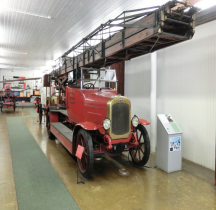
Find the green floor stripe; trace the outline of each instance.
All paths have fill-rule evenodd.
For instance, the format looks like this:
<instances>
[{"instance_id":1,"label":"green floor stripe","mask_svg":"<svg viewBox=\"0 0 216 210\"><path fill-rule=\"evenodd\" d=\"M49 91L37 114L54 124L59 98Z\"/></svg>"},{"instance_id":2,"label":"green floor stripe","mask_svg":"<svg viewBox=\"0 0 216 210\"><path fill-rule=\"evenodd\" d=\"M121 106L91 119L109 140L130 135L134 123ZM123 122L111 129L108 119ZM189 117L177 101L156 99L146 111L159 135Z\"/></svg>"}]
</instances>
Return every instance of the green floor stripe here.
<instances>
[{"instance_id":1,"label":"green floor stripe","mask_svg":"<svg viewBox=\"0 0 216 210\"><path fill-rule=\"evenodd\" d=\"M77 205L71 196L69 192L60 178L36 142L33 137L24 123L22 119L36 116L34 112L29 110L32 115L21 117L7 117L7 121L9 138L11 150L13 169L14 173L16 190L19 210L74 210L79 209Z\"/></svg>"},{"instance_id":2,"label":"green floor stripe","mask_svg":"<svg viewBox=\"0 0 216 210\"><path fill-rule=\"evenodd\" d=\"M38 117L38 113L36 113L36 109L28 109L28 111L31 115L31 117ZM27 115L27 117L28 117L28 116Z\"/></svg>"}]
</instances>

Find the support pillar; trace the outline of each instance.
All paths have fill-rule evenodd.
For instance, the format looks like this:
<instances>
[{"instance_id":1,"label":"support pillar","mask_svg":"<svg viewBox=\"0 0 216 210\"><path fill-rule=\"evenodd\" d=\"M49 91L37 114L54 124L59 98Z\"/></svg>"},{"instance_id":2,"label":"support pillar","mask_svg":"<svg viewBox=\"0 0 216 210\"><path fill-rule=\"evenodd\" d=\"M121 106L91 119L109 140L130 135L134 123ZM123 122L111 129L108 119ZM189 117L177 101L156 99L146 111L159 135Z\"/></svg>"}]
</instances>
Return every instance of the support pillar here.
<instances>
[{"instance_id":1,"label":"support pillar","mask_svg":"<svg viewBox=\"0 0 216 210\"><path fill-rule=\"evenodd\" d=\"M154 152L155 152L157 139L157 105L156 107L157 99L157 62L157 52L153 52L151 55L151 88L150 101L151 107L150 120L151 124L150 131L151 147L151 151Z\"/></svg>"}]
</instances>

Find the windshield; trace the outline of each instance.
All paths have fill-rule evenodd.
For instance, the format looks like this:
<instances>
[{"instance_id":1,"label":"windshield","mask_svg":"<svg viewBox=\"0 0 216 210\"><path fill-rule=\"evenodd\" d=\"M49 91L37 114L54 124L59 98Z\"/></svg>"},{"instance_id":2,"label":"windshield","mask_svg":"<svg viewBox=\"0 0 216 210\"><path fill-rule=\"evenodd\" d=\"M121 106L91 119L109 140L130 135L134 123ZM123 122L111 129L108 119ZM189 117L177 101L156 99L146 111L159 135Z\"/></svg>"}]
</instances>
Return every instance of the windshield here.
<instances>
[{"instance_id":1,"label":"windshield","mask_svg":"<svg viewBox=\"0 0 216 210\"><path fill-rule=\"evenodd\" d=\"M116 70L114 69L101 69L85 68L81 68L81 74L80 83L81 89L98 89L103 90L101 89L110 90L117 90L117 85Z\"/></svg>"}]
</instances>

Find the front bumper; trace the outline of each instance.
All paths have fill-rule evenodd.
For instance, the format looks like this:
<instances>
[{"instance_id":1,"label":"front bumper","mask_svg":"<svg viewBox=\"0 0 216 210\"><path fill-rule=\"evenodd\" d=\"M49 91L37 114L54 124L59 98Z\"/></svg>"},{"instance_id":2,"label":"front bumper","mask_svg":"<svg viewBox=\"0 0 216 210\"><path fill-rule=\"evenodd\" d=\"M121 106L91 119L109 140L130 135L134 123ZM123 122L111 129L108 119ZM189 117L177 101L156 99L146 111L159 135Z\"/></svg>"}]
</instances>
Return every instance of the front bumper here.
<instances>
[{"instance_id":1,"label":"front bumper","mask_svg":"<svg viewBox=\"0 0 216 210\"><path fill-rule=\"evenodd\" d=\"M131 133L127 139L122 139L112 140L110 136L107 134L104 135L104 139L105 143L109 144L107 145L101 145L102 149L109 150L111 150L115 144L116 145L120 143L127 144L128 144L128 148L136 146L140 145L139 144L137 140L137 138L135 132L131 132Z\"/></svg>"}]
</instances>

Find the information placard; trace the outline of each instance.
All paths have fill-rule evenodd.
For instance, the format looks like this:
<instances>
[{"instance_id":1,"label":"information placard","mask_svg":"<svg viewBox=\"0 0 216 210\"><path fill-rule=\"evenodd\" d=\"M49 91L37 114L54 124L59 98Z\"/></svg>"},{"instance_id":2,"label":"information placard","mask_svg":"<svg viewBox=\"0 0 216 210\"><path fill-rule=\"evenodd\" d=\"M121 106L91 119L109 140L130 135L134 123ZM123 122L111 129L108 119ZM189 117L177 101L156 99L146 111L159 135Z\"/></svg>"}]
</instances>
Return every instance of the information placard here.
<instances>
[{"instance_id":1,"label":"information placard","mask_svg":"<svg viewBox=\"0 0 216 210\"><path fill-rule=\"evenodd\" d=\"M179 136L180 137L175 137L169 138L169 152L178 151L182 150L181 149L181 137Z\"/></svg>"},{"instance_id":2,"label":"information placard","mask_svg":"<svg viewBox=\"0 0 216 210\"><path fill-rule=\"evenodd\" d=\"M83 147L80 145L79 144L77 148L76 155L74 155L80 159L82 158L83 150L84 152L84 147Z\"/></svg>"}]
</instances>

